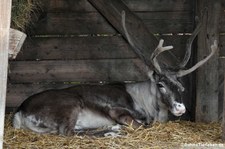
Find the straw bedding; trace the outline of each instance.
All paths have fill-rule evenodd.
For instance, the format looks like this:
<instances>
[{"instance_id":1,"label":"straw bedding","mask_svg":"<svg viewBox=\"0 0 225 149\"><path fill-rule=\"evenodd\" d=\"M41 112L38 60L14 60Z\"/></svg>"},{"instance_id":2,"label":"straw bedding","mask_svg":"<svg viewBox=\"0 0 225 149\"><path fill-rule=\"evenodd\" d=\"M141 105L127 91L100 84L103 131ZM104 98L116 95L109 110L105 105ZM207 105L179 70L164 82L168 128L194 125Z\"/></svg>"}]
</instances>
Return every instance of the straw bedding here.
<instances>
[{"instance_id":1,"label":"straw bedding","mask_svg":"<svg viewBox=\"0 0 225 149\"><path fill-rule=\"evenodd\" d=\"M28 26L32 26L38 18L38 15L42 8L42 5L40 1L34 0L12 0L12 6L11 23L11 27L15 29L22 30L20 31L25 31L25 30Z\"/></svg>"},{"instance_id":2,"label":"straw bedding","mask_svg":"<svg viewBox=\"0 0 225 149\"><path fill-rule=\"evenodd\" d=\"M69 137L50 134L38 134L25 130L15 130L11 125L11 116L7 114L5 123L5 127L4 148L10 148L17 149L21 148L28 149L30 148L35 149L48 149L52 148L57 149L66 149L83 148L88 149L103 148L101 149L108 148L128 149L139 148L177 148L187 143L202 143L221 144L221 128L219 123L204 124L202 123L196 123L185 121L171 121L167 123L155 123L152 127L148 128L140 128L135 130L130 127L123 128L124 135L119 137L104 137L82 136L73 136Z\"/></svg>"}]
</instances>

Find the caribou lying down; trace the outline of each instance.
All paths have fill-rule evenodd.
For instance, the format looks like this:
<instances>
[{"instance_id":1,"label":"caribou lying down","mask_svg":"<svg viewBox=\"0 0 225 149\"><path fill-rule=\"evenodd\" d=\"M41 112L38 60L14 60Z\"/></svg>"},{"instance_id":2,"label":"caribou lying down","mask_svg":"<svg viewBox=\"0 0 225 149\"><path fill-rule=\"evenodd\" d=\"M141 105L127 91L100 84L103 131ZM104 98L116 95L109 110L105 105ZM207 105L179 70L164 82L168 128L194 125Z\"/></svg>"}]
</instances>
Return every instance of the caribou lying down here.
<instances>
[{"instance_id":1,"label":"caribou lying down","mask_svg":"<svg viewBox=\"0 0 225 149\"><path fill-rule=\"evenodd\" d=\"M174 116L180 116L185 113L186 110L180 96L183 91L182 85L179 81L174 83L167 77L154 72L152 72L151 78L147 81L138 83L124 84L118 84L112 85L108 84L104 85L80 85L65 89L57 90L48 90L32 96L25 100L18 109L14 116L13 125L16 128L21 128L28 129L40 133L57 133L65 135L71 135L80 130L91 129L118 124L127 125L133 122L134 127L137 127L141 125L148 125L155 121L163 122L167 120L168 116L168 109ZM216 42L212 47L212 53L205 59L208 59L214 53L217 48ZM161 47L162 43L162 39L157 49L156 50L162 50L169 47ZM179 72L177 76L181 76L182 72ZM187 74L186 69L183 74Z\"/></svg>"},{"instance_id":2,"label":"caribou lying down","mask_svg":"<svg viewBox=\"0 0 225 149\"><path fill-rule=\"evenodd\" d=\"M13 126L16 128L28 129L38 133L55 133L65 135L72 135L77 132L89 129L94 129L106 126L112 126L116 124L127 125L132 123L134 127L138 127L142 125L149 125L154 121L164 122L168 120L168 110L175 116L180 116L185 113L186 109L182 102L181 95L184 90L184 88L178 78L179 78L192 72L202 65L214 54L217 49L217 42L215 41L211 48L211 54L188 70L180 69L176 71L167 69L161 68L157 60L157 56L163 51L172 49L172 46L163 47L163 40L160 40L158 45L151 56L151 62L155 69L148 72L149 80L143 82L123 84L88 85L79 85L65 89L45 91L30 97L23 102L14 115L13 122ZM130 43L132 46L132 40L126 30L124 18L123 21L123 26ZM182 63L185 65L190 57L190 49L188 49L186 55L188 55ZM195 37L198 31L194 31L193 35L188 42L191 44Z\"/></svg>"}]
</instances>

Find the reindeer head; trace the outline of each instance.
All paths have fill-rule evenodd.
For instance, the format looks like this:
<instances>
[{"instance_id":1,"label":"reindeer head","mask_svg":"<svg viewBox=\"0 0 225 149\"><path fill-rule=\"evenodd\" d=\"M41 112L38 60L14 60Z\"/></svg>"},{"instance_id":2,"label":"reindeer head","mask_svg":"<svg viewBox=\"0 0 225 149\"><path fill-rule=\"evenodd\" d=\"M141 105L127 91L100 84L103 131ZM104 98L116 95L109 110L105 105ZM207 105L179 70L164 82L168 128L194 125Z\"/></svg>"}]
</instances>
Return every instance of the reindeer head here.
<instances>
[{"instance_id":1,"label":"reindeer head","mask_svg":"<svg viewBox=\"0 0 225 149\"><path fill-rule=\"evenodd\" d=\"M154 72L148 74L152 74L151 78L153 78L161 95L161 102L165 104L171 112L172 114L176 116L180 116L185 113L186 110L181 98L183 93L185 89L180 80L180 78L194 71L205 63L214 55L218 48L218 44L216 40L214 42L212 46L211 47L211 53L205 58L197 63L192 67L188 69L184 69L187 64L190 58L191 54L191 49L193 41L199 32L202 25L200 21L199 22L196 28L188 40L186 46L186 52L184 58L177 68L161 68L161 67L157 59L157 58L162 52L173 49L173 46L167 46L163 47L164 40L160 40L158 45L154 51L152 53L150 60L154 70L150 69L149 70ZM135 50L140 57L142 57L145 55L139 55L142 53L140 49L135 45L126 28L125 15L125 11L122 11L122 24L125 35L129 43Z\"/></svg>"}]
</instances>

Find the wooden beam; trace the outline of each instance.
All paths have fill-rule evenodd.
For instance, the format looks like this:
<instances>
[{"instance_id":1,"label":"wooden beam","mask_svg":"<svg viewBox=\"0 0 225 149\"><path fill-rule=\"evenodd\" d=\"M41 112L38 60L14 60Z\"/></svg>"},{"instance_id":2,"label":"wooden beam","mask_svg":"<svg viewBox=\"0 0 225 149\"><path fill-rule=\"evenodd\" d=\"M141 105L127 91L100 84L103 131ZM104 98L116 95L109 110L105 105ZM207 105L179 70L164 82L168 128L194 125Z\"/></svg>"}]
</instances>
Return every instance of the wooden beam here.
<instances>
[{"instance_id":1,"label":"wooden beam","mask_svg":"<svg viewBox=\"0 0 225 149\"><path fill-rule=\"evenodd\" d=\"M218 120L218 94L219 94L218 90L219 76L218 78L219 54L219 49L216 54L203 66L197 71L197 75L196 96L196 121L205 122L219 121ZM199 16L200 16L202 11L206 8L206 12L203 18L203 24L202 31L199 33L198 38L198 44L197 59L198 61L204 58L211 51L210 47L216 39L219 43L219 23L221 11L221 1L219 0L210 0L206 1L198 0L198 8L197 8Z\"/></svg>"},{"instance_id":2,"label":"wooden beam","mask_svg":"<svg viewBox=\"0 0 225 149\"><path fill-rule=\"evenodd\" d=\"M5 107L6 99L6 95L7 77L8 59L9 38L9 33L11 17L11 0L1 0L0 3L0 45L0 149L4 148L3 147L3 146L4 125Z\"/></svg>"},{"instance_id":3,"label":"wooden beam","mask_svg":"<svg viewBox=\"0 0 225 149\"><path fill-rule=\"evenodd\" d=\"M133 44L133 45L138 48L133 48L133 49L138 55L141 59L145 61L147 65L151 68L153 68L150 58L152 53L157 46L158 42L157 38L153 35L151 30L149 31L146 26L139 17L134 14L121 0L88 0L115 28L118 32L122 34L124 38L126 38L124 28L123 30L122 23L122 11L125 11L126 15L126 27L132 40ZM170 52L166 52L159 56L159 62L163 63L165 65L169 65L176 64L177 62L177 58L173 56Z\"/></svg>"}]
</instances>

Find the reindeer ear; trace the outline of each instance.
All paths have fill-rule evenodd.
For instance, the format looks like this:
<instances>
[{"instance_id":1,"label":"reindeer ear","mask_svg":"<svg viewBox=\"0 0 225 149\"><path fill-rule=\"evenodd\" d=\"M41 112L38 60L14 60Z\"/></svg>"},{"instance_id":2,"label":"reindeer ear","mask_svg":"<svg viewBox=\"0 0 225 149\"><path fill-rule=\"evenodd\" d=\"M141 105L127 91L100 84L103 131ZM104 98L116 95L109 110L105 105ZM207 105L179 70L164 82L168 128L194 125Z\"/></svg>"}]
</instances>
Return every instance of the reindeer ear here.
<instances>
[{"instance_id":1,"label":"reindeer ear","mask_svg":"<svg viewBox=\"0 0 225 149\"><path fill-rule=\"evenodd\" d=\"M160 80L160 78L158 74L154 71L153 71L152 75L154 79L155 82L159 82Z\"/></svg>"}]
</instances>

